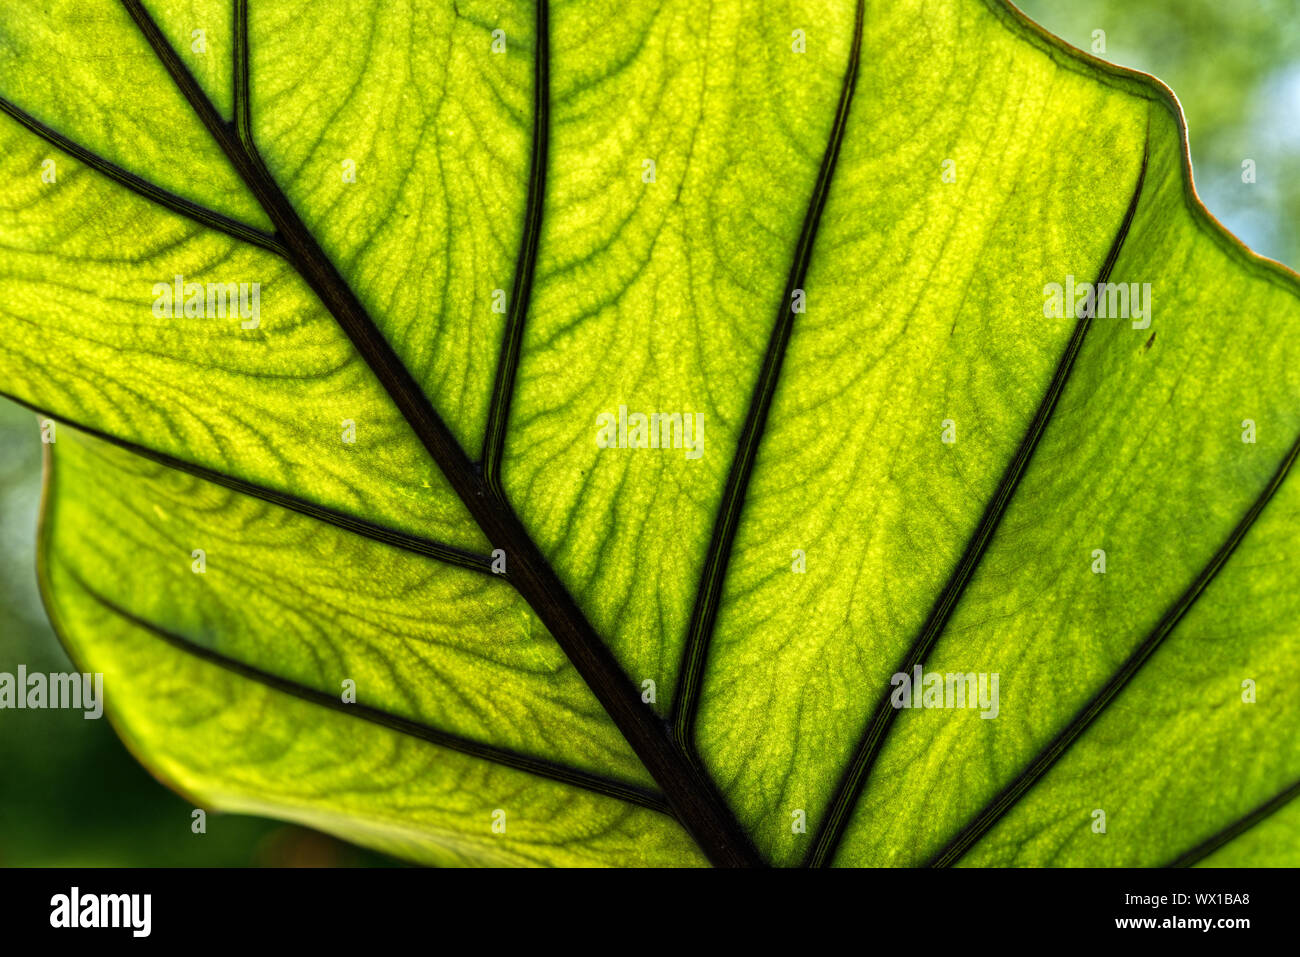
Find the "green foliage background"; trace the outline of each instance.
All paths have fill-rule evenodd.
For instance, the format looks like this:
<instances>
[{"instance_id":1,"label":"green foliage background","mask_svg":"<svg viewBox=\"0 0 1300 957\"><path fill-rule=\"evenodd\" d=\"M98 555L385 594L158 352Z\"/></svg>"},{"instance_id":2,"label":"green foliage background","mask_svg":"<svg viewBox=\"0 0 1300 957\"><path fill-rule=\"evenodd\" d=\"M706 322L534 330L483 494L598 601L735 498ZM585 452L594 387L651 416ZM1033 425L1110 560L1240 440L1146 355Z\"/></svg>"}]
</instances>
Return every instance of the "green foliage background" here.
<instances>
[{"instance_id":1,"label":"green foliage background","mask_svg":"<svg viewBox=\"0 0 1300 957\"><path fill-rule=\"evenodd\" d=\"M1175 90L1187 114L1197 187L1208 208L1252 249L1293 266L1300 264L1300 101L1300 23L1293 0L1021 0L1020 6L1046 28L1087 51L1092 48L1094 29L1106 31L1106 59L1153 73ZM0 717L0 865L350 865L384 863L382 858L297 827L231 815L210 815L207 835L190 834L190 805L153 780L128 754L105 721L84 721L78 711L5 712ZM33 415L0 399L0 671L68 669L67 660L45 619L35 585L34 534L40 490L40 445ZM1241 163L1249 157L1257 164L1257 183L1241 183Z\"/></svg>"}]
</instances>

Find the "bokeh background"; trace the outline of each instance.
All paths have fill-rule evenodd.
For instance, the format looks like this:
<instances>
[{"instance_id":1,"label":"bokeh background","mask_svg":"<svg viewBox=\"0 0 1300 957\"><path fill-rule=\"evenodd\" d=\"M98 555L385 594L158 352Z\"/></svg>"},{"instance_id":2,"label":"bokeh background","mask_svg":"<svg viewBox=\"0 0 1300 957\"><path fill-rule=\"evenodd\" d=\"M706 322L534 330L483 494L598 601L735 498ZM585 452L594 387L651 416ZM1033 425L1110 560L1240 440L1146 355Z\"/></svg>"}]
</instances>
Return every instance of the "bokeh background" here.
<instances>
[{"instance_id":1,"label":"bokeh background","mask_svg":"<svg viewBox=\"0 0 1300 957\"><path fill-rule=\"evenodd\" d=\"M1209 210L1253 250L1297 268L1300 262L1300 0L1021 0L1020 7L1048 30L1091 52L1094 30L1105 31L1105 59L1155 74L1175 91L1187 114L1196 185ZM106 720L86 721L78 711L0 711L0 866L188 866L193 865L318 866L386 864L388 860L301 828L244 816L209 814L206 835L190 834L190 805L158 783L126 752ZM40 491L41 445L34 415L0 398L0 671L14 672L20 662L33 672L72 670L41 609L34 573L34 540ZM1242 161L1255 160L1256 183L1241 182Z\"/></svg>"}]
</instances>

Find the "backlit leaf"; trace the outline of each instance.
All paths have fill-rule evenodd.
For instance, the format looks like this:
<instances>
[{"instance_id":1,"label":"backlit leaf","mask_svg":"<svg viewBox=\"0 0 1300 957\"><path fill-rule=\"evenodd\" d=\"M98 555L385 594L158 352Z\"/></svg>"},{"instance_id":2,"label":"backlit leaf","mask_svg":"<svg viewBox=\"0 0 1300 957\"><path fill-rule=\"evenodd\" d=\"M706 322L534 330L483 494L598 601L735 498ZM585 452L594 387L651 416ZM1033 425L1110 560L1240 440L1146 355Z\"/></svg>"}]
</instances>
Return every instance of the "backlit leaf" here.
<instances>
[{"instance_id":1,"label":"backlit leaf","mask_svg":"<svg viewBox=\"0 0 1300 957\"><path fill-rule=\"evenodd\" d=\"M1300 493L1287 477L1300 433L1300 290L1295 273L1250 254L1207 214L1192 189L1181 111L1164 86L1066 47L999 0L614 2L167 0L52 0L0 10L0 390L58 425L48 453L40 571L49 614L79 668L104 673L110 718L140 760L199 806L290 818L414 860L442 864L1295 864L1300 763L1295 535ZM898 709L891 692L915 670L969 676L985 701ZM1069 296L1085 283L1117 284L1092 307ZM638 416L656 416L655 447L637 447Z\"/></svg>"}]
</instances>

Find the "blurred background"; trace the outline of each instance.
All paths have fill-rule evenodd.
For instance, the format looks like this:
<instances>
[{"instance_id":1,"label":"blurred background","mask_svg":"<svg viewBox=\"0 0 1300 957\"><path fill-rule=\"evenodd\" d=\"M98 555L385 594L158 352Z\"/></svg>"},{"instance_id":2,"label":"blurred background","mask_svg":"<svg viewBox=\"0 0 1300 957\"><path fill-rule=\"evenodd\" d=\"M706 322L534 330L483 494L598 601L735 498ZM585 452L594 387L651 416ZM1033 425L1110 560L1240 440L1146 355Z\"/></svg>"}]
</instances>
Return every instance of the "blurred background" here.
<instances>
[{"instance_id":1,"label":"blurred background","mask_svg":"<svg viewBox=\"0 0 1300 957\"><path fill-rule=\"evenodd\" d=\"M1254 251L1296 267L1300 258L1300 0L1020 0L1027 15L1076 46L1092 51L1094 30L1105 31L1105 59L1154 74L1176 91L1187 116L1196 183L1205 205ZM78 711L4 711L0 725L0 866L351 866L393 862L299 827L241 816L209 814L206 835L189 834L190 806L157 782L130 757L105 720L87 722ZM13 673L21 662L32 671L70 671L69 663L49 627L37 595L34 568L34 539L40 488L41 445L34 415L0 398L0 671ZM1242 162L1255 160L1256 183L1242 183Z\"/></svg>"}]
</instances>

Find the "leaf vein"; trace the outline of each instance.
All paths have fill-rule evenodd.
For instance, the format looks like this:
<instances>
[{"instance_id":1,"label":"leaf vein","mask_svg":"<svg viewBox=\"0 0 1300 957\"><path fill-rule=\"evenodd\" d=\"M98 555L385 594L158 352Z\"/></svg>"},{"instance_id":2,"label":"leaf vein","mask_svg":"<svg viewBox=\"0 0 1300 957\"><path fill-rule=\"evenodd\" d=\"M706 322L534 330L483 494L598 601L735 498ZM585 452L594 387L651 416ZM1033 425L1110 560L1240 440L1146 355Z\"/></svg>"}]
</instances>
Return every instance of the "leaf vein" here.
<instances>
[{"instance_id":1,"label":"leaf vein","mask_svg":"<svg viewBox=\"0 0 1300 957\"><path fill-rule=\"evenodd\" d=\"M738 441L715 519L687 632L673 700L672 721L676 744L696 760L695 727L708 652L718 614L723 586L750 479L794 325L793 294L803 286L843 139L859 71L866 0L857 0L851 48L830 133L794 251L790 270Z\"/></svg>"},{"instance_id":2,"label":"leaf vein","mask_svg":"<svg viewBox=\"0 0 1300 957\"><path fill-rule=\"evenodd\" d=\"M894 673L908 673L924 659L943 632L953 612L983 558L1050 421L1094 318L1090 312L1079 318L1038 407L1020 443L1007 466L975 530L919 632ZM822 866L830 862L847 826L852 808L856 805L898 712L890 702L892 686L884 689L837 786L805 862L806 866ZM1142 195L1150 152L1150 134L1148 126L1137 182L1123 218L1101 268L1097 285L1107 282L1125 242Z\"/></svg>"},{"instance_id":3,"label":"leaf vein","mask_svg":"<svg viewBox=\"0 0 1300 957\"><path fill-rule=\"evenodd\" d=\"M0 97L0 112L5 113L29 131L109 179L163 208L210 228L283 257L288 254L277 237L188 200L118 166L42 123L5 98Z\"/></svg>"},{"instance_id":4,"label":"leaf vein","mask_svg":"<svg viewBox=\"0 0 1300 957\"><path fill-rule=\"evenodd\" d=\"M123 608L95 589L65 562L61 562L68 575L94 600L113 614L181 652L273 690L462 754L578 787L664 813L669 813L662 796L652 791L556 762L504 748L452 733L360 703L345 704L335 696L263 670L198 644L193 641L159 626Z\"/></svg>"}]
</instances>

